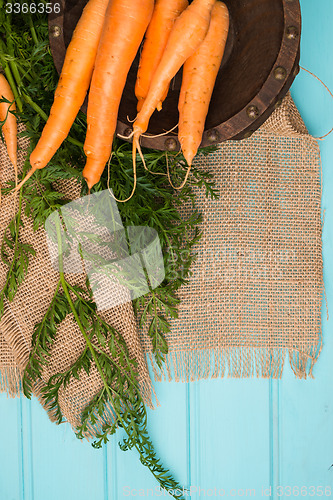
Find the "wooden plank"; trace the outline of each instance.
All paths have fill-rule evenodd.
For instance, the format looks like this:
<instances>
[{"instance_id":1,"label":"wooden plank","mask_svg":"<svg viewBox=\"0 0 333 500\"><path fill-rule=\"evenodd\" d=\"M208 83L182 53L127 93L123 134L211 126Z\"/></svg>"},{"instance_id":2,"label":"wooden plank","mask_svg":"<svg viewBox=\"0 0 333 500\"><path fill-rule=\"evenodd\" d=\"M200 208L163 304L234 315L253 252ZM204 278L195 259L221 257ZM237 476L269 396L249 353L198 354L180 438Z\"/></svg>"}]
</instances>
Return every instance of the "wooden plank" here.
<instances>
[{"instance_id":1,"label":"wooden plank","mask_svg":"<svg viewBox=\"0 0 333 500\"><path fill-rule=\"evenodd\" d=\"M280 428L280 387L281 381L271 379L269 382L269 401L270 409L269 413L270 441L270 480L268 485L264 488L266 496L273 498L272 492L276 491L281 482L280 450L280 435L281 437Z\"/></svg>"},{"instance_id":2,"label":"wooden plank","mask_svg":"<svg viewBox=\"0 0 333 500\"><path fill-rule=\"evenodd\" d=\"M188 384L172 382L160 382L155 384L155 389L161 406L153 410L149 410L148 417L150 435L158 456L162 462L174 475L181 484L187 486L189 481L188 472L189 459L188 454L188 419L187 415L188 401ZM122 498L126 496L138 496L159 494L157 482L149 471L140 463L138 452L134 450L124 452L119 449L117 443L124 434L118 431L117 436L108 447L108 460L112 465L108 470L109 498ZM167 494L161 498L170 498Z\"/></svg>"},{"instance_id":3,"label":"wooden plank","mask_svg":"<svg viewBox=\"0 0 333 500\"><path fill-rule=\"evenodd\" d=\"M21 423L22 425L21 436L22 470L23 474L23 482L24 500L30 500L34 499L34 483L35 477L34 470L33 447L33 442L34 436L33 436L32 413L32 402L22 397L20 400L21 414Z\"/></svg>"},{"instance_id":4,"label":"wooden plank","mask_svg":"<svg viewBox=\"0 0 333 500\"><path fill-rule=\"evenodd\" d=\"M58 426L51 422L36 398L31 401L23 400L23 453L25 474L26 494L24 500L72 500L78 498L104 498L105 481L104 476L104 455L102 450L94 450L87 441L79 441L75 436L70 426L66 423Z\"/></svg>"},{"instance_id":5,"label":"wooden plank","mask_svg":"<svg viewBox=\"0 0 333 500\"><path fill-rule=\"evenodd\" d=\"M333 468L330 467L333 462L333 396L329 386L333 376L333 355L332 320L326 321L326 305L323 299L322 315L323 337L323 350L313 372L315 380L298 381L289 370L285 372L281 385L281 432L280 439L281 453L280 457L282 494L288 495L291 487L291 496L295 496L298 491L306 497L331 496L333 488ZM333 5L332 0L323 0L316 2L309 0L302 0L301 4L303 21L303 32L301 42L301 65L319 76L333 90L333 35L332 31ZM327 133L333 125L333 99L318 81L306 73L301 71L291 90L292 95L311 134L318 136ZM323 188L322 207L325 211L325 223L323 227L323 242L324 276L327 299L331 317L333 312L331 307L333 296L332 236L333 232L332 214L333 206L332 198L333 180L333 139L332 135L320 143L323 174Z\"/></svg>"},{"instance_id":6,"label":"wooden plank","mask_svg":"<svg viewBox=\"0 0 333 500\"><path fill-rule=\"evenodd\" d=\"M19 398L11 399L7 398L5 394L0 394L0 498L6 500L24 500L23 475L22 448L22 421L21 404Z\"/></svg>"},{"instance_id":7,"label":"wooden plank","mask_svg":"<svg viewBox=\"0 0 333 500\"><path fill-rule=\"evenodd\" d=\"M270 410L269 395L269 382L265 380L244 379L240 380L226 378L219 380L204 380L191 384L190 392L191 396L191 473L192 485L197 488L192 498L202 498L205 491L207 496L212 491L215 495L215 490L226 498L245 496L249 497L260 496L262 488L268 486L270 481L270 437L269 414Z\"/></svg>"},{"instance_id":8,"label":"wooden plank","mask_svg":"<svg viewBox=\"0 0 333 500\"><path fill-rule=\"evenodd\" d=\"M297 381L292 374L286 374L281 385L281 455L280 459L281 469L281 486L295 488L294 493L295 497L297 489L315 487L333 487L333 468L329 468L333 462L333 435L332 422L333 418L332 395L329 393L327 379L333 376L333 370L329 365L328 357L333 355L333 346L331 342L328 355L328 348L320 363L325 369L317 371L317 379L312 381ZM321 496L318 491L313 495L308 488L308 496ZM331 496L333 491L329 495L322 496Z\"/></svg>"}]
</instances>

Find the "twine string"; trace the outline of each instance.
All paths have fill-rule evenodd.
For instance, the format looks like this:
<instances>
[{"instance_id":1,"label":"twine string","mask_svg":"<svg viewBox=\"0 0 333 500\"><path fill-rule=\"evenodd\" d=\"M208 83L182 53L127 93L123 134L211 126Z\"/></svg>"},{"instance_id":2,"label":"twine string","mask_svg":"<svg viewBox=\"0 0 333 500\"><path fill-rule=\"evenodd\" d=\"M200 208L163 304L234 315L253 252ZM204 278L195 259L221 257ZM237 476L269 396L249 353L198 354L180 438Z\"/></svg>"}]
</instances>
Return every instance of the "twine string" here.
<instances>
[{"instance_id":1,"label":"twine string","mask_svg":"<svg viewBox=\"0 0 333 500\"><path fill-rule=\"evenodd\" d=\"M306 72L312 76L321 83L328 92L333 99L333 94L326 84L322 81L319 77L309 70L301 66L299 66L300 68L301 69ZM313 138L319 140L323 140L332 133L333 129L333 126L330 130L330 131L323 135L318 137L313 136Z\"/></svg>"}]
</instances>

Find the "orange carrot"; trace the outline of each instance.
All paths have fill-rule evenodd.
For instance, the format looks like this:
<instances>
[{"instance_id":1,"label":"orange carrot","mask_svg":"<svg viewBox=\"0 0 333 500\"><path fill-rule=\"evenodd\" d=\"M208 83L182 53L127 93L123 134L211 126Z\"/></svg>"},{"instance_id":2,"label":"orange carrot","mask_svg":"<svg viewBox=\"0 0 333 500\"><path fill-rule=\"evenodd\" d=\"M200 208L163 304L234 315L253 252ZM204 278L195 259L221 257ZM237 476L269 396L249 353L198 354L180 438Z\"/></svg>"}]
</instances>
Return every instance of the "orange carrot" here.
<instances>
[{"instance_id":1,"label":"orange carrot","mask_svg":"<svg viewBox=\"0 0 333 500\"><path fill-rule=\"evenodd\" d=\"M98 182L111 153L113 137L117 126L117 118L120 101L130 67L135 57L153 13L154 0L110 0L106 15L93 73L89 95L87 117L88 128L84 148L87 159L83 174L90 190Z\"/></svg>"},{"instance_id":2,"label":"orange carrot","mask_svg":"<svg viewBox=\"0 0 333 500\"><path fill-rule=\"evenodd\" d=\"M0 120L5 122L3 125L2 130L6 145L9 158L13 165L15 174L15 181L17 185L17 121L15 115L10 112L16 110L13 93L9 84L4 75L0 73L0 98L3 98L11 102L12 104L4 103L6 102L0 103Z\"/></svg>"},{"instance_id":3,"label":"orange carrot","mask_svg":"<svg viewBox=\"0 0 333 500\"><path fill-rule=\"evenodd\" d=\"M160 102L167 86L187 59L193 54L205 37L210 23L211 13L215 0L193 0L189 7L182 12L175 22L169 37L164 53L152 79L148 94L136 119L133 126L133 164L135 169L136 149L140 151L139 140L140 136L147 130L150 117Z\"/></svg>"},{"instance_id":4,"label":"orange carrot","mask_svg":"<svg viewBox=\"0 0 333 500\"><path fill-rule=\"evenodd\" d=\"M183 69L183 78L179 101L179 130L178 135L181 145L183 154L189 166L190 166L201 142L212 93L223 56L229 28L229 15L227 7L224 3L217 1L212 10L212 14L210 26L207 34L203 42L196 51L185 63Z\"/></svg>"},{"instance_id":5,"label":"orange carrot","mask_svg":"<svg viewBox=\"0 0 333 500\"><path fill-rule=\"evenodd\" d=\"M67 136L79 110L83 103L90 83L106 10L109 0L90 0L86 5L75 29L70 43L67 49L64 63L49 116L40 138L30 157L30 161L32 168L25 178L18 187L22 185L37 169L41 169L45 167Z\"/></svg>"},{"instance_id":6,"label":"orange carrot","mask_svg":"<svg viewBox=\"0 0 333 500\"><path fill-rule=\"evenodd\" d=\"M140 111L144 100L147 96L152 77L160 61L167 43L169 35L176 19L188 5L188 0L157 0L155 4L154 11L146 33L140 59L135 88L135 94L138 100L137 106L137 110ZM157 106L158 111L162 108L162 104L168 92L169 85L168 85L160 102Z\"/></svg>"}]
</instances>

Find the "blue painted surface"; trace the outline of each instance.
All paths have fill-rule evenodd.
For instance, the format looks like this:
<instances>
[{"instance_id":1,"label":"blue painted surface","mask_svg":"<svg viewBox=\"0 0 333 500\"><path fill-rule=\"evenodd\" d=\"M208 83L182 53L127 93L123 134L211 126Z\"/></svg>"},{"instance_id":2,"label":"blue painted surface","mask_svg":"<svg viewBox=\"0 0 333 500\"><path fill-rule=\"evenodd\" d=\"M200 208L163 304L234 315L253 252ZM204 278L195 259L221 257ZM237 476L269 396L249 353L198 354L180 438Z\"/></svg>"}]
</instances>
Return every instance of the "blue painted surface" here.
<instances>
[{"instance_id":1,"label":"blue painted surface","mask_svg":"<svg viewBox=\"0 0 333 500\"><path fill-rule=\"evenodd\" d=\"M324 487L333 487L333 422L333 395L330 387L333 376L333 339L331 335L331 320L326 321L326 307L323 303L323 330L324 348L314 370L315 380L297 381L287 366L282 381L246 380L225 380L203 381L188 384L163 382L154 384L162 407L149 413L151 437L163 462L169 465L181 483L203 491L191 494L194 499L214 497L214 488L226 490L225 498L254 497L277 499L282 492L282 498L332 496ZM95 450L87 443L78 442L68 425L54 426L37 401L11 400L0 394L0 500L104 500L126 498L126 487L137 490L137 498L153 498L149 489L155 488L155 482L139 461L135 452L121 453L114 439L104 450ZM301 44L301 64L321 77L329 87L333 90L333 0L301 0L303 23L303 34ZM292 95L312 135L321 135L333 127L333 100L315 79L302 71L292 86ZM329 309L333 296L333 267L332 263L333 207L333 134L321 143L323 171L323 207L326 211L323 234L324 252L324 277ZM140 489L144 490L145 496L139 496ZM282 485L285 489L279 492L278 485Z\"/></svg>"}]
</instances>

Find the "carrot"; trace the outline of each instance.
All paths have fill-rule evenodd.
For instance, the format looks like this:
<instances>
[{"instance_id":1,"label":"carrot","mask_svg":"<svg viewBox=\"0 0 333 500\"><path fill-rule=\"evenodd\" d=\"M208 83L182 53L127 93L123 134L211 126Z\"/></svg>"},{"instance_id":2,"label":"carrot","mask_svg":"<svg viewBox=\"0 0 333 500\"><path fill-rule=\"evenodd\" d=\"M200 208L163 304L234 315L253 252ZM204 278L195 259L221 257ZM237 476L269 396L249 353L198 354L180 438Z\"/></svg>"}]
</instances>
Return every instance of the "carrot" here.
<instances>
[{"instance_id":1,"label":"carrot","mask_svg":"<svg viewBox=\"0 0 333 500\"><path fill-rule=\"evenodd\" d=\"M67 136L79 110L83 103L90 83L106 10L109 0L90 0L86 5L75 29L70 43L67 49L65 59L49 116L40 138L30 157L30 161L32 168L23 181L19 184L18 188L38 169L44 168L51 159Z\"/></svg>"},{"instance_id":2,"label":"carrot","mask_svg":"<svg viewBox=\"0 0 333 500\"><path fill-rule=\"evenodd\" d=\"M157 0L155 4L154 11L146 33L140 59L135 88L135 94L138 100L137 106L137 110L140 111L144 100L147 96L152 77L161 59L170 33L176 19L188 5L188 0ZM162 108L162 103L167 96L169 85L168 85L160 102L157 106L158 111Z\"/></svg>"},{"instance_id":3,"label":"carrot","mask_svg":"<svg viewBox=\"0 0 333 500\"><path fill-rule=\"evenodd\" d=\"M183 79L180 93L179 104L179 130L178 135L181 145L183 154L189 166L190 166L201 142L212 93L223 56L229 28L229 15L227 7L224 3L217 1L212 10L212 14L210 26L207 34L203 42L196 51L185 63L183 69Z\"/></svg>"},{"instance_id":4,"label":"carrot","mask_svg":"<svg viewBox=\"0 0 333 500\"><path fill-rule=\"evenodd\" d=\"M139 48L152 15L154 6L154 0L110 0L106 14L104 26L97 55L89 93L87 117L88 126L84 148L87 159L83 174L90 190L98 182L111 153L113 137L117 126L117 118L119 106L128 73Z\"/></svg>"},{"instance_id":5,"label":"carrot","mask_svg":"<svg viewBox=\"0 0 333 500\"><path fill-rule=\"evenodd\" d=\"M0 103L0 120L5 122L3 125L2 130L7 149L7 152L10 160L13 165L15 174L15 181L17 185L17 121L15 115L10 112L16 110L13 93L9 84L4 75L0 73L0 98L3 98L11 102L11 104L5 103L6 102Z\"/></svg>"},{"instance_id":6,"label":"carrot","mask_svg":"<svg viewBox=\"0 0 333 500\"><path fill-rule=\"evenodd\" d=\"M149 119L161 100L167 86L187 59L193 54L205 37L210 23L211 13L215 0L193 0L189 7L184 10L176 20L171 32L164 52L161 60L155 72L146 98L133 126L133 167L135 171L136 153L137 148L140 152L139 138L148 128Z\"/></svg>"}]
</instances>

